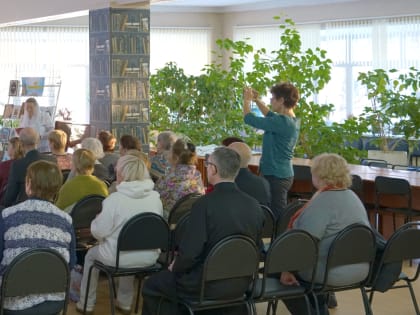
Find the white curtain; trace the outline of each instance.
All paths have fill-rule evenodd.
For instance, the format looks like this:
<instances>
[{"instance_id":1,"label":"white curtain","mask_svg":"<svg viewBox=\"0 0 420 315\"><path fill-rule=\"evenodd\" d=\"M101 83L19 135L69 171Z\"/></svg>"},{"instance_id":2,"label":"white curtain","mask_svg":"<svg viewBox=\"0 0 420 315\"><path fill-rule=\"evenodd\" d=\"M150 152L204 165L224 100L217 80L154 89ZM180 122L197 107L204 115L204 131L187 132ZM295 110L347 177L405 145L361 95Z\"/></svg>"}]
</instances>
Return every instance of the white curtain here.
<instances>
[{"instance_id":1,"label":"white curtain","mask_svg":"<svg viewBox=\"0 0 420 315\"><path fill-rule=\"evenodd\" d=\"M167 62L175 62L177 66L183 69L186 74L191 75L196 75L200 74L202 68L211 62L211 51L210 53L212 29L208 28L164 28L156 27L151 29L151 40L150 44L151 48L151 59L150 63L151 73L155 73L157 69L164 67Z\"/></svg>"},{"instance_id":2,"label":"white curtain","mask_svg":"<svg viewBox=\"0 0 420 315\"><path fill-rule=\"evenodd\" d=\"M75 121L84 122L88 121L88 106L89 102L88 79L89 49L89 36L87 27L51 26L17 26L0 29L0 73L0 104L11 103L20 104L26 97L10 99L8 95L9 80L19 80L23 77L44 77L47 85L54 85L61 81L61 90L53 89L48 93L55 93L55 95L44 95L38 99L41 106L53 106L58 101L57 108L67 108L72 112L72 116Z\"/></svg>"}]
</instances>

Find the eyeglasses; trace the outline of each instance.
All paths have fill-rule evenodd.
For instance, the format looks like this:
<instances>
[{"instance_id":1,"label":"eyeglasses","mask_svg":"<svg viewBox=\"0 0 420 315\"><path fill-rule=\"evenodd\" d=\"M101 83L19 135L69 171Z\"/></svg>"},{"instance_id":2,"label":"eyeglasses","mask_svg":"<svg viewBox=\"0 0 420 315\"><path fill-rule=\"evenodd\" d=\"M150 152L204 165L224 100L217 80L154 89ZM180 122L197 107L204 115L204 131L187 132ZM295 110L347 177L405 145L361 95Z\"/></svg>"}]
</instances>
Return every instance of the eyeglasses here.
<instances>
[{"instance_id":1,"label":"eyeglasses","mask_svg":"<svg viewBox=\"0 0 420 315\"><path fill-rule=\"evenodd\" d=\"M213 165L217 172L217 168L216 164L213 163L207 160L205 160L204 163L205 167L208 167L209 165Z\"/></svg>"}]
</instances>

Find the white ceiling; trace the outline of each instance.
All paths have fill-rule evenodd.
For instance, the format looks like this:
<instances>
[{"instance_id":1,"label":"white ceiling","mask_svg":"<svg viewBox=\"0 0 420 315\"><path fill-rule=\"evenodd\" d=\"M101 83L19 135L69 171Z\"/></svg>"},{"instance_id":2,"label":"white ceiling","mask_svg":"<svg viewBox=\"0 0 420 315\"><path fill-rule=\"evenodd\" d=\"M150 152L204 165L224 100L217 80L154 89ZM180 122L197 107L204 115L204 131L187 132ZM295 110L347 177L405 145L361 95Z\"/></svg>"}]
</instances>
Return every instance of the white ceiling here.
<instances>
[{"instance_id":1,"label":"white ceiling","mask_svg":"<svg viewBox=\"0 0 420 315\"><path fill-rule=\"evenodd\" d=\"M152 10L161 11L166 11L170 10L179 11L202 11L225 12L234 11L257 10L297 6L305 6L322 5L336 3L353 2L358 0L151 0L152 6Z\"/></svg>"}]
</instances>

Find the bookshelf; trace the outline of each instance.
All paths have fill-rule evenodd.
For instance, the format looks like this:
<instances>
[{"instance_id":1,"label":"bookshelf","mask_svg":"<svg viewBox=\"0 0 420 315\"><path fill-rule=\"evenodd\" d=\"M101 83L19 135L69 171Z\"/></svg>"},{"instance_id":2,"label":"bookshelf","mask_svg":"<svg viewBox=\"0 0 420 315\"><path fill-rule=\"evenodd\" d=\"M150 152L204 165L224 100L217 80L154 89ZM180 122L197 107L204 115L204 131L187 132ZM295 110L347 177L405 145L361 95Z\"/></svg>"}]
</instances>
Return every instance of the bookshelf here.
<instances>
[{"instance_id":1,"label":"bookshelf","mask_svg":"<svg viewBox=\"0 0 420 315\"><path fill-rule=\"evenodd\" d=\"M118 140L123 134L129 134L138 137L143 145L143 151L148 153L149 147L148 131L149 125L149 74L150 54L149 50L150 44L150 10L135 8L107 8L90 11L89 15L90 51L90 124L97 130L110 130Z\"/></svg>"}]
</instances>

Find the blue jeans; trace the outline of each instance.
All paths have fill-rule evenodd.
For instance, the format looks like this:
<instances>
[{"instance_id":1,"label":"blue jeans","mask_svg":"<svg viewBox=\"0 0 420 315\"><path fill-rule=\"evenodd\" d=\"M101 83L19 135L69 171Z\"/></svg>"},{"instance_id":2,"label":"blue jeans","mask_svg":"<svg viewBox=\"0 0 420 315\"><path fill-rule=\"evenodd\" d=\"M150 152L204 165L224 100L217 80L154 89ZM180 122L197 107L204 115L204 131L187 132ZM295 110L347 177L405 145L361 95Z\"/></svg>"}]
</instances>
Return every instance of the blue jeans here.
<instances>
[{"instance_id":1,"label":"blue jeans","mask_svg":"<svg viewBox=\"0 0 420 315\"><path fill-rule=\"evenodd\" d=\"M275 215L276 219L280 217L282 213L283 209L285 209L287 205L288 196L288 192L291 187L293 183L293 177L285 178L280 178L270 175L264 175L270 185L271 197L271 209Z\"/></svg>"}]
</instances>

